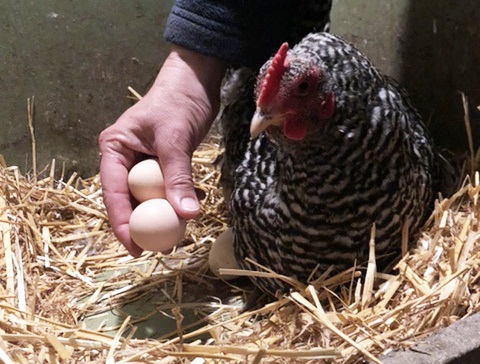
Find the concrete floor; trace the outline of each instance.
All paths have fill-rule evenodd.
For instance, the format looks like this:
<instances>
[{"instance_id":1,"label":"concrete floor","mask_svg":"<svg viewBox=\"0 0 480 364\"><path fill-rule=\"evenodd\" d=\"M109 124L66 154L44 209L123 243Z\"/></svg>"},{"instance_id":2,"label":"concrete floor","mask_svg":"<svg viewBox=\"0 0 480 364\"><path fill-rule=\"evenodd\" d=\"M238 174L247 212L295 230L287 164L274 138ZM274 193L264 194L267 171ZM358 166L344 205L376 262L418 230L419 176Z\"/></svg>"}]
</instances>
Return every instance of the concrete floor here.
<instances>
[{"instance_id":1,"label":"concrete floor","mask_svg":"<svg viewBox=\"0 0 480 364\"><path fill-rule=\"evenodd\" d=\"M132 86L141 93L146 91L169 47L162 39L163 24L173 1L137 0L91 0L68 2L57 0L32 1L20 0L4 0L0 4L0 87L2 94L0 101L0 153L4 155L8 163L19 165L24 171L31 168L30 139L27 126L26 99L35 95L35 126L37 141L38 167L42 167L55 157L58 164L65 163L68 171L76 171L87 177L98 172L98 157L96 141L98 133L115 120L130 104L127 87ZM480 105L480 46L480 10L475 0L465 0L453 7L451 1L439 0L434 5L428 0L334 0L332 19L332 30L350 40L365 51L379 68L400 80L407 88L424 118L429 121L433 134L440 144L457 149L463 149L466 141L463 124L463 113L459 91L465 92L470 97L472 118L480 125L476 104Z\"/></svg>"},{"instance_id":2,"label":"concrete floor","mask_svg":"<svg viewBox=\"0 0 480 364\"><path fill-rule=\"evenodd\" d=\"M480 360L480 314L474 314L468 318L455 323L444 329L439 330L427 338L408 350L392 352L381 358L383 364L404 364L408 363L413 364L478 364Z\"/></svg>"}]
</instances>

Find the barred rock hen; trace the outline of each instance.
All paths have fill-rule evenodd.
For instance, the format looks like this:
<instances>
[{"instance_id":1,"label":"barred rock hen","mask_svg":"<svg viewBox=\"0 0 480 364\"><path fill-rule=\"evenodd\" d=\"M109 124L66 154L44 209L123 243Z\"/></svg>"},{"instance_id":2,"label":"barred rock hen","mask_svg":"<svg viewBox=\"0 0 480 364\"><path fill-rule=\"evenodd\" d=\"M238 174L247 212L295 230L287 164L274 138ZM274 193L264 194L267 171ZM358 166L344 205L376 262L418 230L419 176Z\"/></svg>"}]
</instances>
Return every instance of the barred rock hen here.
<instances>
[{"instance_id":1,"label":"barred rock hen","mask_svg":"<svg viewBox=\"0 0 480 364\"><path fill-rule=\"evenodd\" d=\"M254 78L247 74L229 83L231 89L244 84L235 91L237 100L225 108L221 120L224 129L226 153L222 170L224 185L229 200L236 258L243 268L257 270L255 266L245 261L247 257L281 274L306 282L314 271L318 276L333 264L338 270L350 267L356 262L366 262L371 226L376 225L376 253L380 263L390 261L399 256L402 228L407 221L410 235L417 233L430 208L435 191L433 186L438 168L437 156L425 126L403 90L391 79L380 74L361 52L339 37L326 33L311 33L289 51L287 44L282 45L277 54L261 68L253 95ZM270 279L257 279L253 282L263 290L270 293L285 289L281 282Z\"/></svg>"}]
</instances>

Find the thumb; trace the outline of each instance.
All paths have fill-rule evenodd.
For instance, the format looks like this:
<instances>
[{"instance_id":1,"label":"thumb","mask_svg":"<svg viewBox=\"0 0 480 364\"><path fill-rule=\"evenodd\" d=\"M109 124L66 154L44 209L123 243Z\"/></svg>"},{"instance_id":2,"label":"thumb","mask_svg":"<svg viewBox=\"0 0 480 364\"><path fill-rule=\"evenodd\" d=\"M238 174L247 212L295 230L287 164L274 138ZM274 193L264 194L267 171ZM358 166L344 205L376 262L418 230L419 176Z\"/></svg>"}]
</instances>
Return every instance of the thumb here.
<instances>
[{"instance_id":1,"label":"thumb","mask_svg":"<svg viewBox=\"0 0 480 364\"><path fill-rule=\"evenodd\" d=\"M167 199L170 203L178 215L186 219L194 218L199 214L200 210L199 204L193 184L191 162L191 156L186 153L182 153L178 151L171 151L168 153L159 153L159 160L164 177Z\"/></svg>"}]
</instances>

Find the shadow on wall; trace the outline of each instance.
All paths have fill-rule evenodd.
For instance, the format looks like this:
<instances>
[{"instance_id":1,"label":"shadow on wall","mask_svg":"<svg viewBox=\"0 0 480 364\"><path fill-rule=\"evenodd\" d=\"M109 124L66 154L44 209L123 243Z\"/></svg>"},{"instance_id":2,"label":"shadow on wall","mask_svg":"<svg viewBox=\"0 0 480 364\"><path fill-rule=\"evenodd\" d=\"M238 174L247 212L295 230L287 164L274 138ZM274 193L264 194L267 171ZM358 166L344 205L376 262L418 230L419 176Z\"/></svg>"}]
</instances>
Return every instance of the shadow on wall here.
<instances>
[{"instance_id":1,"label":"shadow on wall","mask_svg":"<svg viewBox=\"0 0 480 364\"><path fill-rule=\"evenodd\" d=\"M435 139L439 145L454 150L465 150L467 142L463 118L463 106L460 92L465 93L469 100L471 121L475 146L480 148L480 112L477 108L480 104L480 8L477 0L465 0L457 3L449 0L439 0L435 2L428 0L411 0L405 26L406 31L404 41L401 47L402 60L401 75L402 84L408 89L413 101L429 126Z\"/></svg>"}]
</instances>

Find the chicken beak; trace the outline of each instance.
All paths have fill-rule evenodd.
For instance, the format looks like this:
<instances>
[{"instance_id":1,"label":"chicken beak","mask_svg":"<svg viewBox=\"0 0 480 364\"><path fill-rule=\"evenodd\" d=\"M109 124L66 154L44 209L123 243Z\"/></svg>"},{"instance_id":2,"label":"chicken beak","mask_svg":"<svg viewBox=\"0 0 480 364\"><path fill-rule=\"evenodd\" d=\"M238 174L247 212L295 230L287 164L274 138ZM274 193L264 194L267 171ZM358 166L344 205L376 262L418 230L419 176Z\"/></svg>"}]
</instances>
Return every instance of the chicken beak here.
<instances>
[{"instance_id":1,"label":"chicken beak","mask_svg":"<svg viewBox=\"0 0 480 364\"><path fill-rule=\"evenodd\" d=\"M270 120L269 115L264 113L262 109L258 108L257 108L252 118L250 126L250 134L252 138L256 137L267 128L270 124Z\"/></svg>"},{"instance_id":2,"label":"chicken beak","mask_svg":"<svg viewBox=\"0 0 480 364\"><path fill-rule=\"evenodd\" d=\"M281 115L266 113L260 108L257 108L252 118L250 126L250 134L252 138L256 137L262 132L267 129L270 125L274 125L281 126L284 121L284 117Z\"/></svg>"}]
</instances>

